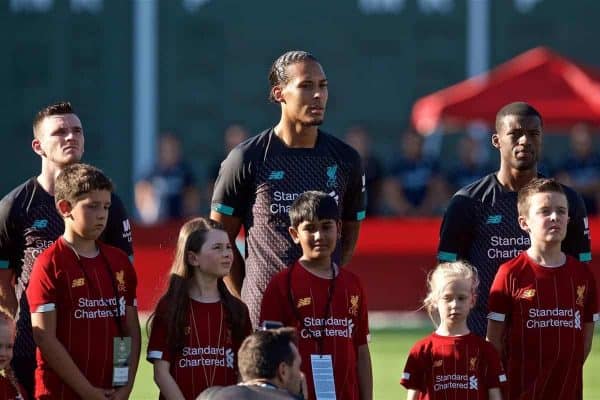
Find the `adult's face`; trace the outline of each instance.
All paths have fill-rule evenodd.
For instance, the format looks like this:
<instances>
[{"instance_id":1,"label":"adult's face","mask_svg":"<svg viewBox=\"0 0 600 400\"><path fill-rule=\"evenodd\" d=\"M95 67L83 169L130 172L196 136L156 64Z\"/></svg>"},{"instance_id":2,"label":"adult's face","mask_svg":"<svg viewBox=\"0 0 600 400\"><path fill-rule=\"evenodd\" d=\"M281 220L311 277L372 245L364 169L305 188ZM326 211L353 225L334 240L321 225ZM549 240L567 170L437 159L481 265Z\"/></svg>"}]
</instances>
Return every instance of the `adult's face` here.
<instances>
[{"instance_id":1,"label":"adult's face","mask_svg":"<svg viewBox=\"0 0 600 400\"><path fill-rule=\"evenodd\" d=\"M301 391L302 383L303 379L301 370L300 369L301 361L301 357L298 350L296 345L294 343L290 343L290 347L291 347L294 354L294 359L291 365L285 364L283 372L280 378L281 379L283 388L295 395L299 395Z\"/></svg>"},{"instance_id":2,"label":"adult's face","mask_svg":"<svg viewBox=\"0 0 600 400\"><path fill-rule=\"evenodd\" d=\"M80 161L84 150L84 136L81 122L75 114L65 114L61 115L54 115L46 117L39 123L36 129L36 136L32 142L32 149L39 155L46 158L51 163L60 166L68 165Z\"/></svg>"},{"instance_id":3,"label":"adult's face","mask_svg":"<svg viewBox=\"0 0 600 400\"><path fill-rule=\"evenodd\" d=\"M311 60L307 60L286 66L286 73L288 77L288 81L275 90L280 93L274 94L282 105L282 111L287 119L293 123L299 123L305 126L317 126L322 124L324 117L328 96L328 86L327 79L320 64Z\"/></svg>"},{"instance_id":4,"label":"adult's face","mask_svg":"<svg viewBox=\"0 0 600 400\"><path fill-rule=\"evenodd\" d=\"M524 116L506 115L497 128L497 132L492 137L492 143L500 152L501 164L508 166L511 170L524 171L530 170L535 168L541 156L542 142L542 133L543 133L541 121L537 116Z\"/></svg>"}]
</instances>

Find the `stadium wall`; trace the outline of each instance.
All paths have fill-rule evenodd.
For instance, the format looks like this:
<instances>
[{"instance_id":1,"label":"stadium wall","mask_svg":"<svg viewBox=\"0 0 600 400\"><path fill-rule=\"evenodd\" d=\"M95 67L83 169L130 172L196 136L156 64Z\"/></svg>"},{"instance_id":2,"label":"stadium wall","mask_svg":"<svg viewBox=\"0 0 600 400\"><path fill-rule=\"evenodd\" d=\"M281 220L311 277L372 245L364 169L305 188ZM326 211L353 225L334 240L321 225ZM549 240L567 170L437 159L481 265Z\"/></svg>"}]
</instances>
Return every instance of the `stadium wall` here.
<instances>
[{"instance_id":1,"label":"stadium wall","mask_svg":"<svg viewBox=\"0 0 600 400\"><path fill-rule=\"evenodd\" d=\"M359 275L365 287L370 311L406 311L417 310L425 294L425 280L427 272L436 262L435 256L437 247L440 219L372 219L364 221L355 254L348 268ZM142 312L151 311L166 285L168 272L181 222L173 222L167 224L151 227L134 226L135 267L138 273L138 304ZM593 259L591 267L595 274L597 282L600 282L600 241L592 235L592 247ZM590 228L592 232L600 232L600 218L590 219Z\"/></svg>"}]
</instances>

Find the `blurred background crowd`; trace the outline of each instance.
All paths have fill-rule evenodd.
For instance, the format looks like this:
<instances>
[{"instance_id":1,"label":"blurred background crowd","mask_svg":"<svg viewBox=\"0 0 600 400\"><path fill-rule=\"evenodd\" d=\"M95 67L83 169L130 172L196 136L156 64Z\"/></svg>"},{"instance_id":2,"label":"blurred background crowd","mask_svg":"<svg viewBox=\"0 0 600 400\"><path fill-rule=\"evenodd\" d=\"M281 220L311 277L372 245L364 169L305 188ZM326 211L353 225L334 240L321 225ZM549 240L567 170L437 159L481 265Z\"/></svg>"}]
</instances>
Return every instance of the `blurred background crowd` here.
<instances>
[{"instance_id":1,"label":"blurred background crowd","mask_svg":"<svg viewBox=\"0 0 600 400\"><path fill-rule=\"evenodd\" d=\"M330 99L322 129L344 139L362 155L366 173L369 217L440 216L451 195L462 186L497 169L497 155L490 145L491 124L474 118L457 125L442 119L431 129L422 129L410 114L420 98L497 67L528 50L542 45L596 72L600 71L600 53L589 47L600 35L600 2L583 0L567 4L560 0L337 0L300 2L216 0L4 0L0 2L0 42L4 50L0 67L0 86L5 90L0 99L0 130L5 147L0 185L6 191L37 171L37 158L30 149L32 116L42 106L62 99L71 100L86 130L86 161L103 168L117 185L117 190L138 222L151 224L208 212L213 183L222 159L233 146L273 125L280 110L267 102L269 64L285 50L298 48L312 52L320 59L330 83ZM546 127L542 172L572 186L581 193L591 216L600 211L600 162L597 120L591 119ZM512 100L528 100L529 88L511 92ZM599 109L597 96L589 101L591 108ZM530 101L544 114L545 107Z\"/></svg>"}]
</instances>

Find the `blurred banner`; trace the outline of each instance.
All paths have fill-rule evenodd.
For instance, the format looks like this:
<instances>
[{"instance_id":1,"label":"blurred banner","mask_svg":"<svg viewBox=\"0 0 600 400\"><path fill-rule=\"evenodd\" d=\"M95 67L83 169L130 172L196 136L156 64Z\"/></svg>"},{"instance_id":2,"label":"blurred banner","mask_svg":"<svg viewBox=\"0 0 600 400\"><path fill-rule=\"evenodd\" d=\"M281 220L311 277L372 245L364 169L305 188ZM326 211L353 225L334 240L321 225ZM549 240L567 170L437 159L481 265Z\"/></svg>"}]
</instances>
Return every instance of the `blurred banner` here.
<instances>
[{"instance_id":1,"label":"blurred banner","mask_svg":"<svg viewBox=\"0 0 600 400\"><path fill-rule=\"evenodd\" d=\"M357 248L352 263L347 267L360 277L367 293L370 311L410 311L418 309L425 294L426 274L435 265L440 219L427 219L370 219L363 223ZM173 222L168 224L152 227L134 227L135 266L138 274L138 302L140 311L144 312L151 311L166 286L170 266L178 233L181 222ZM592 234L592 247L593 259L591 267L595 274L597 282L600 282L600 241ZM600 218L590 220L590 230L596 233L600 231Z\"/></svg>"}]
</instances>

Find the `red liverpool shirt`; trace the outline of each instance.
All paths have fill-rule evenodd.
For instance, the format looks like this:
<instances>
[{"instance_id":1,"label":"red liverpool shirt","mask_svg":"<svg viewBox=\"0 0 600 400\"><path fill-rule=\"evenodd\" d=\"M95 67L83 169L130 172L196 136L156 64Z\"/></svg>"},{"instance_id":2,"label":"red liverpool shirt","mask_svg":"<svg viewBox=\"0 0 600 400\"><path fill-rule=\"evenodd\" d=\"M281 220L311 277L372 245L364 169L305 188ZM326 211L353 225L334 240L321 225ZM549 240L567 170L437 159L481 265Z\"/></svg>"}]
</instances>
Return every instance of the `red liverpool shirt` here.
<instances>
[{"instance_id":1,"label":"red liverpool shirt","mask_svg":"<svg viewBox=\"0 0 600 400\"><path fill-rule=\"evenodd\" d=\"M170 362L170 372L186 399L193 400L205 389L212 386L223 386L236 384L238 379L237 372L237 352L241 344L233 341L232 333L228 323L225 309L221 302L209 303L203 303L190 299L190 307L184 332L185 342L181 350L174 354L169 348L167 341L167 326L165 321L158 317L154 319L149 340L147 357L148 361L163 360ZM246 333L251 334L251 326L249 316L246 310Z\"/></svg>"},{"instance_id":2,"label":"red liverpool shirt","mask_svg":"<svg viewBox=\"0 0 600 400\"><path fill-rule=\"evenodd\" d=\"M489 297L489 319L506 323L506 346L507 370L509 381L509 399L576 399L582 385L583 347L583 325L598 319L595 282L592 274L586 265L568 256L564 265L556 268L543 267L532 260L524 251L517 257L501 266L494 280Z\"/></svg>"},{"instance_id":3,"label":"red liverpool shirt","mask_svg":"<svg viewBox=\"0 0 600 400\"><path fill-rule=\"evenodd\" d=\"M331 354L337 398L347 400L359 400L357 369L357 348L367 343L369 336L367 306L364 291L357 276L345 269L340 269L334 281L330 310L324 311L328 302L331 279L320 278L310 272L297 262L293 266L282 271L273 277L265 292L262 303L260 321L269 320L280 321L286 326L296 327L299 334L299 349L302 359L301 369L305 373L309 390L309 399L315 399L315 394L311 364L311 354L318 354L321 342L321 354ZM291 300L288 276L291 272ZM295 308L301 320L297 319Z\"/></svg>"},{"instance_id":4,"label":"red liverpool shirt","mask_svg":"<svg viewBox=\"0 0 600 400\"><path fill-rule=\"evenodd\" d=\"M490 388L500 388L506 378L502 369L499 356L493 346L480 337L472 333L461 336L443 336L433 333L415 344L410 351L400 383L408 389L418 390L420 393L419 400L441 400L450 399L473 400L487 400Z\"/></svg>"},{"instance_id":5,"label":"red liverpool shirt","mask_svg":"<svg viewBox=\"0 0 600 400\"><path fill-rule=\"evenodd\" d=\"M17 384L19 387L19 393L11 381L7 377L0 375L0 399L7 400L26 400L25 393L22 387Z\"/></svg>"},{"instance_id":6,"label":"red liverpool shirt","mask_svg":"<svg viewBox=\"0 0 600 400\"><path fill-rule=\"evenodd\" d=\"M56 311L56 337L62 344L80 370L94 387L112 388L113 358L113 340L120 335L116 319L120 320L121 326L125 328L125 316L126 306L136 306L136 288L137 282L135 272L126 254L117 248L98 242L100 253L94 258L81 257L79 262L75 252L60 238L36 259L27 291L27 297L32 313L41 312ZM78 395L65 384L51 368L38 347L37 352L37 368L35 374L36 396L48 396L54 399L79 399ZM115 286L118 293L115 298Z\"/></svg>"}]
</instances>

